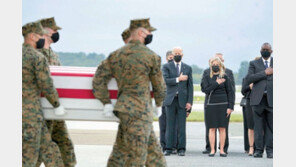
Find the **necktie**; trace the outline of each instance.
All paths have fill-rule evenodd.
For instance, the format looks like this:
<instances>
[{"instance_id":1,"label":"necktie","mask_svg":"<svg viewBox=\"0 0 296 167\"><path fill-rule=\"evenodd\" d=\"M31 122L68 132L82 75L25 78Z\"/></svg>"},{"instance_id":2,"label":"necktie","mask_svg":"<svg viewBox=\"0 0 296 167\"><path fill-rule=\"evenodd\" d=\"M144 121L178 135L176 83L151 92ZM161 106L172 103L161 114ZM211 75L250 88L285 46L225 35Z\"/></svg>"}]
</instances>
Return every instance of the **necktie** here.
<instances>
[{"instance_id":1,"label":"necktie","mask_svg":"<svg viewBox=\"0 0 296 167\"><path fill-rule=\"evenodd\" d=\"M265 60L265 68L268 68L268 62L269 61Z\"/></svg>"},{"instance_id":2,"label":"necktie","mask_svg":"<svg viewBox=\"0 0 296 167\"><path fill-rule=\"evenodd\" d=\"M268 68L268 62L269 61L265 60L265 69ZM264 93L267 93L267 87L266 85Z\"/></svg>"},{"instance_id":3,"label":"necktie","mask_svg":"<svg viewBox=\"0 0 296 167\"><path fill-rule=\"evenodd\" d=\"M181 75L180 74L179 65L178 63L176 69L177 67L177 76Z\"/></svg>"}]
</instances>

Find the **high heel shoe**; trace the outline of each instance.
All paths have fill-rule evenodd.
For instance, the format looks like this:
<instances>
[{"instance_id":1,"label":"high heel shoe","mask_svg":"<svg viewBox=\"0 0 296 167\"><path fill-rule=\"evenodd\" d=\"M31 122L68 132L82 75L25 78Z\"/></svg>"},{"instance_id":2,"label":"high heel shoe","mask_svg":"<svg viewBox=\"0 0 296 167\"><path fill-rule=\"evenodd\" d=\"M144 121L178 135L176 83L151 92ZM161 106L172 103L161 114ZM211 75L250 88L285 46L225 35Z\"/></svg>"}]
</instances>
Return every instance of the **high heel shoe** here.
<instances>
[{"instance_id":1,"label":"high heel shoe","mask_svg":"<svg viewBox=\"0 0 296 167\"><path fill-rule=\"evenodd\" d=\"M248 155L249 156L253 156L254 154L255 153L250 154L249 152ZM248 147L252 147L254 146L250 146ZM250 149L249 148L249 150L250 150ZM254 151L253 150L253 152L254 152Z\"/></svg>"}]
</instances>

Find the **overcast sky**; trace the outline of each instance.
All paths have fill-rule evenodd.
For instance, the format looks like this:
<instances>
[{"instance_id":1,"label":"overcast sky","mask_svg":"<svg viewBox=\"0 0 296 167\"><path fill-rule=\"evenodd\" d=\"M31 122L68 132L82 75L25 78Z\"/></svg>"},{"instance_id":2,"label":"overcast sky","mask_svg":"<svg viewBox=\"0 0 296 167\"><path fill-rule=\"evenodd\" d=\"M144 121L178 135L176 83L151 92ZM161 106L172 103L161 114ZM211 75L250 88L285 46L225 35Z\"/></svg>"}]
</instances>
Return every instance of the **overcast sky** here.
<instances>
[{"instance_id":1,"label":"overcast sky","mask_svg":"<svg viewBox=\"0 0 296 167\"><path fill-rule=\"evenodd\" d=\"M128 27L131 19L144 18L149 17L151 25L158 29L153 34L153 42L147 46L162 57L163 63L165 60L165 54L167 50L171 49L175 46L181 46L184 50L184 56L183 61L188 64L195 64L203 68L208 67L208 59L218 51L224 54L226 67L237 71L241 61L246 60L250 60L260 55L260 48L263 42L273 43L273 5L271 0L173 0L80 0L23 0L22 24L46 17L50 17L54 16L58 25L63 28L60 32L60 41L52 46L55 51L74 52L91 52L102 53L106 55L123 45L121 34L124 29Z\"/></svg>"}]
</instances>

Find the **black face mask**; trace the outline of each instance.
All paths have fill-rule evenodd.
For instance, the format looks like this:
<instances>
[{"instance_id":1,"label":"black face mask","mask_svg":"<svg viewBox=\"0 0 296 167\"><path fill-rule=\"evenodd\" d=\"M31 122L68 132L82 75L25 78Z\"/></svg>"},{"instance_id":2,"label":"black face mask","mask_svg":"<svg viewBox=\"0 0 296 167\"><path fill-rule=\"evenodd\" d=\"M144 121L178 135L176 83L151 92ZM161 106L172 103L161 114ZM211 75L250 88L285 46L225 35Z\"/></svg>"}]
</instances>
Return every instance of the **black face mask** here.
<instances>
[{"instance_id":1,"label":"black face mask","mask_svg":"<svg viewBox=\"0 0 296 167\"><path fill-rule=\"evenodd\" d=\"M261 51L261 54L263 58L269 58L271 54L269 51Z\"/></svg>"},{"instance_id":2,"label":"black face mask","mask_svg":"<svg viewBox=\"0 0 296 167\"><path fill-rule=\"evenodd\" d=\"M42 49L43 48L45 43L45 39L44 38L40 38L36 43L36 48L38 49Z\"/></svg>"},{"instance_id":3,"label":"black face mask","mask_svg":"<svg viewBox=\"0 0 296 167\"><path fill-rule=\"evenodd\" d=\"M146 36L144 43L146 45L151 43L153 38L153 36L154 35L150 34Z\"/></svg>"},{"instance_id":4,"label":"black face mask","mask_svg":"<svg viewBox=\"0 0 296 167\"><path fill-rule=\"evenodd\" d=\"M174 58L175 62L177 62L177 63L181 61L182 57L181 55L175 55Z\"/></svg>"},{"instance_id":5,"label":"black face mask","mask_svg":"<svg viewBox=\"0 0 296 167\"><path fill-rule=\"evenodd\" d=\"M53 33L51 37L52 40L55 44L59 39L59 33L57 32L55 33Z\"/></svg>"},{"instance_id":6,"label":"black face mask","mask_svg":"<svg viewBox=\"0 0 296 167\"><path fill-rule=\"evenodd\" d=\"M215 73L220 71L220 70L219 66L212 66L213 73L214 71Z\"/></svg>"}]
</instances>

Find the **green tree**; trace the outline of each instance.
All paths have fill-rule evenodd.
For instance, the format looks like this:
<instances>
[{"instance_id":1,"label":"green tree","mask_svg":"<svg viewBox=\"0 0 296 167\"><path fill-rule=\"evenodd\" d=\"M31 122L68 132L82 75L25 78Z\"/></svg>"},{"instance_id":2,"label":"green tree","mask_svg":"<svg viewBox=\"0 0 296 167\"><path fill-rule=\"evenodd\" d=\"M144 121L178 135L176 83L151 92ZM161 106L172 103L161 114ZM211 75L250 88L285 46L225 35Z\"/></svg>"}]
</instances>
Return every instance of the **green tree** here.
<instances>
[{"instance_id":1,"label":"green tree","mask_svg":"<svg viewBox=\"0 0 296 167\"><path fill-rule=\"evenodd\" d=\"M249 62L247 61L242 61L239 68L236 81L236 84L242 84L242 79L247 75L248 71Z\"/></svg>"},{"instance_id":2,"label":"green tree","mask_svg":"<svg viewBox=\"0 0 296 167\"><path fill-rule=\"evenodd\" d=\"M94 67L98 66L98 65L101 61L105 59L105 55L103 54L91 53L87 54L83 52L74 53L70 52L57 52L57 55L58 53L60 59L63 66L79 66L90 67Z\"/></svg>"}]
</instances>

